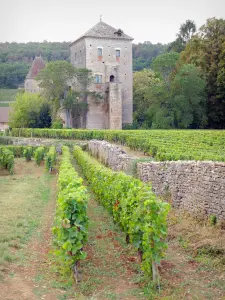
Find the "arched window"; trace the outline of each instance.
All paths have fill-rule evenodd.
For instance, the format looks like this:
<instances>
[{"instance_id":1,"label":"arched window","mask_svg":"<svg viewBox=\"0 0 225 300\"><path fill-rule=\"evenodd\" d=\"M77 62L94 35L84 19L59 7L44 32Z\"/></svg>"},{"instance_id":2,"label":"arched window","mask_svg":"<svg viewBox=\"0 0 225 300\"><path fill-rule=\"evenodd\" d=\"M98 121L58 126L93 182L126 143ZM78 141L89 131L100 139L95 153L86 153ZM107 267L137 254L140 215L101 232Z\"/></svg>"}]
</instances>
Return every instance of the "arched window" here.
<instances>
[{"instance_id":1,"label":"arched window","mask_svg":"<svg viewBox=\"0 0 225 300\"><path fill-rule=\"evenodd\" d=\"M115 79L114 75L111 75L110 78L110 82L114 82L115 80Z\"/></svg>"}]
</instances>

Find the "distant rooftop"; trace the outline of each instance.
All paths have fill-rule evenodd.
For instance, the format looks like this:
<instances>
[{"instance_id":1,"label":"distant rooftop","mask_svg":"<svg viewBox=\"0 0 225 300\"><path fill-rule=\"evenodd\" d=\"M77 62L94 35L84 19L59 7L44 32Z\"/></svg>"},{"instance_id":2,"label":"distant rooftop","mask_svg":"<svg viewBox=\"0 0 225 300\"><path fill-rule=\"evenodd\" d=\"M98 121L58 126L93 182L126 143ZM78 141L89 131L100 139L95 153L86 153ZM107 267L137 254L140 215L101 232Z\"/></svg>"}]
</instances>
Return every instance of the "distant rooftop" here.
<instances>
[{"instance_id":1,"label":"distant rooftop","mask_svg":"<svg viewBox=\"0 0 225 300\"><path fill-rule=\"evenodd\" d=\"M90 29L84 34L70 44L71 45L82 38L86 37L105 38L127 40L133 40L133 38L125 34L121 29L117 29L101 21L94 26Z\"/></svg>"},{"instance_id":2,"label":"distant rooftop","mask_svg":"<svg viewBox=\"0 0 225 300\"><path fill-rule=\"evenodd\" d=\"M10 107L0 107L0 123L8 123L9 119L9 112L13 109Z\"/></svg>"},{"instance_id":3,"label":"distant rooftop","mask_svg":"<svg viewBox=\"0 0 225 300\"><path fill-rule=\"evenodd\" d=\"M43 69L45 67L45 63L41 56L39 57L35 57L35 58L32 63L32 65L30 69L26 78L27 79L35 79L35 78L42 68Z\"/></svg>"}]
</instances>

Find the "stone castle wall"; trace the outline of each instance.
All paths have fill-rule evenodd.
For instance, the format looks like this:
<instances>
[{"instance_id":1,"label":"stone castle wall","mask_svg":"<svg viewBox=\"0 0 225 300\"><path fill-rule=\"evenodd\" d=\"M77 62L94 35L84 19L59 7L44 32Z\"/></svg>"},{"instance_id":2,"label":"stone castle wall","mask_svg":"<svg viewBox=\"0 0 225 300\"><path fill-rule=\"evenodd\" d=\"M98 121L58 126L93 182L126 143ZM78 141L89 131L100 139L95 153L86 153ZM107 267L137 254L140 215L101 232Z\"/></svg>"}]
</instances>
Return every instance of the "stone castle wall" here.
<instances>
[{"instance_id":1,"label":"stone castle wall","mask_svg":"<svg viewBox=\"0 0 225 300\"><path fill-rule=\"evenodd\" d=\"M205 161L174 161L170 162L137 162L137 174L140 179L145 182L151 182L155 193L162 196L166 194L171 196L172 205L177 208L184 209L194 214L209 215L215 215L220 219L225 219L225 163ZM97 141L93 140L89 142L89 150L92 155L97 158L103 163L116 171L120 171L121 170L126 172L131 169L135 162L136 158L128 155L119 147L104 141Z\"/></svg>"}]
</instances>

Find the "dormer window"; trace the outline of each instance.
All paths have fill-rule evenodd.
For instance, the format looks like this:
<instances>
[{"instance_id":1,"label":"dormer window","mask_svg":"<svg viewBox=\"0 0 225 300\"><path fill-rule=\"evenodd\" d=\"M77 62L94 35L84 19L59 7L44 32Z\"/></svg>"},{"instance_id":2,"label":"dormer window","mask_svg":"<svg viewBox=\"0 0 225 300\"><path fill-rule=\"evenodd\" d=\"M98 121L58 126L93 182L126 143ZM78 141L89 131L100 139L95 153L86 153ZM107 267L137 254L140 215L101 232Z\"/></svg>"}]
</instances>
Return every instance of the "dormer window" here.
<instances>
[{"instance_id":1,"label":"dormer window","mask_svg":"<svg viewBox=\"0 0 225 300\"><path fill-rule=\"evenodd\" d=\"M122 36L123 32L121 29L119 29L115 32L114 33L114 34L120 37Z\"/></svg>"}]
</instances>

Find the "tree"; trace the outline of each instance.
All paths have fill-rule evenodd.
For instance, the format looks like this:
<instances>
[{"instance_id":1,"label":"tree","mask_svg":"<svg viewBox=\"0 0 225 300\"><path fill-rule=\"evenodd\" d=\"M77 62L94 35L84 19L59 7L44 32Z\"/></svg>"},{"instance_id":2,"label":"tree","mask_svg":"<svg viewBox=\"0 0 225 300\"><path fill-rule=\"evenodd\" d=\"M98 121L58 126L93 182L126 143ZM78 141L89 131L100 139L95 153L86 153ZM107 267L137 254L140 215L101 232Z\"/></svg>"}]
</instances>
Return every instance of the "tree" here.
<instances>
[{"instance_id":1,"label":"tree","mask_svg":"<svg viewBox=\"0 0 225 300\"><path fill-rule=\"evenodd\" d=\"M174 126L177 128L203 128L207 125L206 108L206 95L205 91L206 83L205 79L203 78L201 70L192 64L187 64L182 67L176 75L173 82L172 100L172 104L174 115Z\"/></svg>"},{"instance_id":2,"label":"tree","mask_svg":"<svg viewBox=\"0 0 225 300\"><path fill-rule=\"evenodd\" d=\"M175 76L168 76L169 80L159 79L154 72L147 70L135 73L134 82L134 104L135 109L134 118L142 127L155 129L159 128L163 129L178 128L201 128L207 125L206 111L205 82L202 73L200 69L193 65L184 65Z\"/></svg>"},{"instance_id":3,"label":"tree","mask_svg":"<svg viewBox=\"0 0 225 300\"><path fill-rule=\"evenodd\" d=\"M174 51L179 53L184 50L185 47L187 43L192 37L195 33L197 29L196 26L195 22L191 20L186 20L186 22L180 25L179 33L177 35L177 39L168 46L168 51Z\"/></svg>"},{"instance_id":4,"label":"tree","mask_svg":"<svg viewBox=\"0 0 225 300\"><path fill-rule=\"evenodd\" d=\"M172 74L176 67L176 63L177 63L179 57L179 53L175 52L170 52L158 56L158 57L154 59L151 66L154 71L160 73L163 78L167 81L169 80L169 76Z\"/></svg>"},{"instance_id":5,"label":"tree","mask_svg":"<svg viewBox=\"0 0 225 300\"><path fill-rule=\"evenodd\" d=\"M157 76L152 70L148 69L144 69L144 70L137 72L134 73L133 80L133 90L134 112L134 123L137 124L142 127L149 127L148 120L147 112L146 109L149 105L149 100L151 99L144 97L146 96L146 92L155 85L159 84L160 80Z\"/></svg>"},{"instance_id":6,"label":"tree","mask_svg":"<svg viewBox=\"0 0 225 300\"><path fill-rule=\"evenodd\" d=\"M196 26L195 22L192 20L186 20L186 22L182 24L181 23L180 29L178 35L183 41L184 44L186 45L186 44L192 37L195 33L197 29Z\"/></svg>"},{"instance_id":7,"label":"tree","mask_svg":"<svg viewBox=\"0 0 225 300\"><path fill-rule=\"evenodd\" d=\"M165 52L167 45L159 44L161 43L155 44L150 43L152 42L147 41L143 43L134 44L132 45L133 59L133 70L135 71L139 71L145 68L149 68L152 62L152 59Z\"/></svg>"},{"instance_id":8,"label":"tree","mask_svg":"<svg viewBox=\"0 0 225 300\"><path fill-rule=\"evenodd\" d=\"M180 68L184 64L191 63L200 67L205 74L206 78L207 106L207 112L209 120L209 127L214 128L225 128L225 96L223 87L225 83L224 69L224 63L225 23L224 19L211 18L207 20L206 24L201 27L197 35L188 42L186 48L181 54L178 64Z\"/></svg>"},{"instance_id":9,"label":"tree","mask_svg":"<svg viewBox=\"0 0 225 300\"><path fill-rule=\"evenodd\" d=\"M68 86L72 84L76 71L76 70L73 65L65 61L56 61L52 62L49 62L45 67L45 68L40 71L36 78L39 82L39 85L42 89L42 93L47 100L54 101L57 99L59 100L63 98L64 94L64 93L68 88Z\"/></svg>"},{"instance_id":10,"label":"tree","mask_svg":"<svg viewBox=\"0 0 225 300\"><path fill-rule=\"evenodd\" d=\"M10 121L9 123L10 127L15 127L19 128L23 127L32 128L41 128L50 127L51 125L50 109L49 105L39 94L29 93L18 93L16 97L16 101L12 105L12 111L10 115Z\"/></svg>"}]
</instances>

